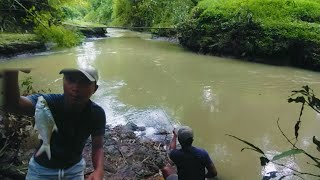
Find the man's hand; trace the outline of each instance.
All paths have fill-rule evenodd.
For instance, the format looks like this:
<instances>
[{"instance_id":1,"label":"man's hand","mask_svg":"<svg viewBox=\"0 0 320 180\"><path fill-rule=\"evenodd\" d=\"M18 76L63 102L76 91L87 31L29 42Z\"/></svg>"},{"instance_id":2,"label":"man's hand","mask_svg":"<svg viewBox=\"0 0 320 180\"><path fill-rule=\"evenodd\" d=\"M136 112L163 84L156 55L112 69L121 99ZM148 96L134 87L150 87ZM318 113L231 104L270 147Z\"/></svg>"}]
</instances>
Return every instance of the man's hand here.
<instances>
[{"instance_id":1,"label":"man's hand","mask_svg":"<svg viewBox=\"0 0 320 180\"><path fill-rule=\"evenodd\" d=\"M30 100L24 97L20 96L19 86L18 81L18 77L19 71L26 73L30 73L31 69L32 68L12 68L10 69L5 69L3 72L3 84L4 90L3 88L4 94L4 107L7 112L13 112L18 113L24 115L34 115L35 108Z\"/></svg>"},{"instance_id":2,"label":"man's hand","mask_svg":"<svg viewBox=\"0 0 320 180\"><path fill-rule=\"evenodd\" d=\"M169 150L175 150L176 148L176 142L177 136L175 128L173 130L173 135L172 139L170 143Z\"/></svg>"},{"instance_id":3,"label":"man's hand","mask_svg":"<svg viewBox=\"0 0 320 180\"><path fill-rule=\"evenodd\" d=\"M96 170L92 172L87 179L88 180L102 180L103 178L103 174L104 174L103 170Z\"/></svg>"},{"instance_id":4,"label":"man's hand","mask_svg":"<svg viewBox=\"0 0 320 180\"><path fill-rule=\"evenodd\" d=\"M177 137L176 130L174 127L173 132L174 137Z\"/></svg>"},{"instance_id":5,"label":"man's hand","mask_svg":"<svg viewBox=\"0 0 320 180\"><path fill-rule=\"evenodd\" d=\"M30 73L31 72L31 68L22 68L24 69L19 69L20 71L26 73Z\"/></svg>"}]
</instances>

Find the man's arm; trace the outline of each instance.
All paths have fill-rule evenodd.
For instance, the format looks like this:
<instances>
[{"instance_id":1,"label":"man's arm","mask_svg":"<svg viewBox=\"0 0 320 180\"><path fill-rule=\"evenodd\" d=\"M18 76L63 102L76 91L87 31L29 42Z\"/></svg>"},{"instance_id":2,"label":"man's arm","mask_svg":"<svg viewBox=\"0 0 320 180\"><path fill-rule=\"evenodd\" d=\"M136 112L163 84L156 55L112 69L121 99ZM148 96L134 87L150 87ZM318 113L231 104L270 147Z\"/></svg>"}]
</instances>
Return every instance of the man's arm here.
<instances>
[{"instance_id":1,"label":"man's arm","mask_svg":"<svg viewBox=\"0 0 320 180\"><path fill-rule=\"evenodd\" d=\"M102 180L104 175L104 154L103 143L104 139L102 135L100 136L92 136L92 160L94 168L94 172L89 175L88 180Z\"/></svg>"},{"instance_id":2,"label":"man's arm","mask_svg":"<svg viewBox=\"0 0 320 180\"><path fill-rule=\"evenodd\" d=\"M35 109L31 101L25 97L21 96L20 97L20 92L18 82L18 78L19 70L5 70L3 73L3 78L4 98L4 106L5 110L10 112L14 112L27 115L33 115L35 110ZM28 73L31 71L29 70L20 70L23 72Z\"/></svg>"},{"instance_id":3,"label":"man's arm","mask_svg":"<svg viewBox=\"0 0 320 180\"><path fill-rule=\"evenodd\" d=\"M212 162L206 166L207 171L208 171L205 176L207 178L213 178L217 176L217 171L214 164Z\"/></svg>"},{"instance_id":4,"label":"man's arm","mask_svg":"<svg viewBox=\"0 0 320 180\"><path fill-rule=\"evenodd\" d=\"M175 150L176 148L176 143L177 135L175 131L175 128L173 131L173 135L172 139L170 143L169 150L172 151L170 150Z\"/></svg>"}]
</instances>

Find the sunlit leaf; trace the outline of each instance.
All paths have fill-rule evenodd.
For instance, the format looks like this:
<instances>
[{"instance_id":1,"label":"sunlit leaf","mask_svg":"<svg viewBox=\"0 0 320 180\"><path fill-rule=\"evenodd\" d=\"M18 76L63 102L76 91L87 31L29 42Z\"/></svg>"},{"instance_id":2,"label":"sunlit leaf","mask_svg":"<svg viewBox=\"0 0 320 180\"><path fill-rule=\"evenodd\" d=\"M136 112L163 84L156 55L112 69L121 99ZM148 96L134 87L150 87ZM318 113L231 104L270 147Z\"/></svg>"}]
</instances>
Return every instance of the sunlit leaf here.
<instances>
[{"instance_id":1,"label":"sunlit leaf","mask_svg":"<svg viewBox=\"0 0 320 180\"><path fill-rule=\"evenodd\" d=\"M297 154L304 153L304 150L300 149L290 149L292 150L285 151L280 154L276 155L272 158L272 161L278 160L285 157Z\"/></svg>"}]
</instances>

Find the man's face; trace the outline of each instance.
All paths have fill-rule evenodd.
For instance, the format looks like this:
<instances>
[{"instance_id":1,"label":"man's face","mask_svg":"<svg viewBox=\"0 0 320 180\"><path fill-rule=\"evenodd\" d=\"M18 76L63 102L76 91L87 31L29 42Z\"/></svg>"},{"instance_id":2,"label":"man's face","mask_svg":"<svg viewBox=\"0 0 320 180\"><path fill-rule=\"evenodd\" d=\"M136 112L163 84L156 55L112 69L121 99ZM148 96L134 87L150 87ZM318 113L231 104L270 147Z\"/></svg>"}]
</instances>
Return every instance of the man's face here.
<instances>
[{"instance_id":1,"label":"man's face","mask_svg":"<svg viewBox=\"0 0 320 180\"><path fill-rule=\"evenodd\" d=\"M64 93L66 100L66 104L71 106L73 108L83 108L84 106L89 100L91 96L96 90L96 83L88 80L85 75L84 75L80 72L71 72L69 73L65 73L64 76L63 85Z\"/></svg>"}]
</instances>

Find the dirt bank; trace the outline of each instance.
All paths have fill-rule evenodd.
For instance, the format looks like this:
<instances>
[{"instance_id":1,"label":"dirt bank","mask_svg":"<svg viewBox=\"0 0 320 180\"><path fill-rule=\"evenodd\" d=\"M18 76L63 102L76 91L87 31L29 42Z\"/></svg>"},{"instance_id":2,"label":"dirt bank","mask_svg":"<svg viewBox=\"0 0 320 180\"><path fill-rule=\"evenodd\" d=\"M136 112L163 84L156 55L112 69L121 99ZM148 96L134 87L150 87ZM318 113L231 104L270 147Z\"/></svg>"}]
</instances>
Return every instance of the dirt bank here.
<instances>
[{"instance_id":1,"label":"dirt bank","mask_svg":"<svg viewBox=\"0 0 320 180\"><path fill-rule=\"evenodd\" d=\"M40 41L39 40L34 34L29 34L9 33L0 33L0 58L6 58L21 54L28 53L34 53L44 51L46 50L46 47L44 43Z\"/></svg>"}]
</instances>

